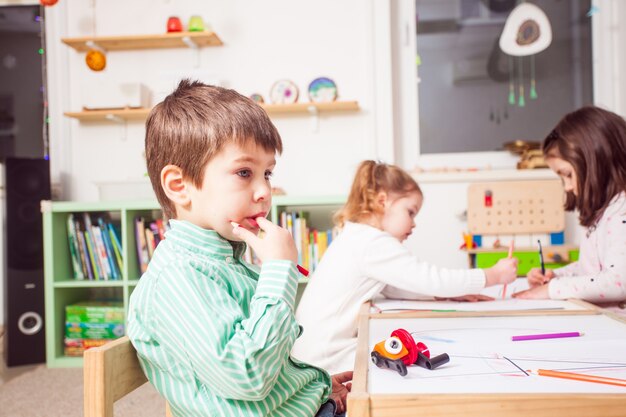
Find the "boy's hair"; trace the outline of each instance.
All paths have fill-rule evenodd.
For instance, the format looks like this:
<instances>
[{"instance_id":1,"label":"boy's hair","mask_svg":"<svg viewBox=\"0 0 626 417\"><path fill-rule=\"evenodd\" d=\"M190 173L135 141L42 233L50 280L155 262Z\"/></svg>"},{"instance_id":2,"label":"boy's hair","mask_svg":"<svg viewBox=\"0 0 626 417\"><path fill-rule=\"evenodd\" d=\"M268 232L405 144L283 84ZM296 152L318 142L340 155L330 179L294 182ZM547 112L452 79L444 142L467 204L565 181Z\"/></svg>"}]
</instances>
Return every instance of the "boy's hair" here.
<instances>
[{"instance_id":1,"label":"boy's hair","mask_svg":"<svg viewBox=\"0 0 626 417\"><path fill-rule=\"evenodd\" d=\"M575 170L577 181L577 197L571 192L567 192L565 207L567 211L578 210L580 224L588 228L594 227L611 201L617 194L626 191L626 123L623 118L612 112L593 106L587 106L565 115L543 142L543 153L546 158L557 157L571 164Z\"/></svg>"},{"instance_id":2,"label":"boy's hair","mask_svg":"<svg viewBox=\"0 0 626 417\"><path fill-rule=\"evenodd\" d=\"M360 162L346 204L334 216L335 223L339 228L343 227L346 221L360 222L369 218L374 215L382 214L383 209L376 201L377 195L381 192L396 196L403 196L415 192L422 196L422 192L416 181L404 170L396 166L370 160Z\"/></svg>"},{"instance_id":3,"label":"boy's hair","mask_svg":"<svg viewBox=\"0 0 626 417\"><path fill-rule=\"evenodd\" d=\"M168 165L176 165L181 169L184 179L191 180L195 187L201 188L206 164L220 151L223 145L231 141L239 145L244 145L251 141L265 150L282 153L282 144L281 137L264 110L252 100L232 90L184 79L174 91L152 109L146 123L145 152L149 176L156 196L167 218L176 218L176 209L162 188L160 176L163 168Z\"/></svg>"}]
</instances>

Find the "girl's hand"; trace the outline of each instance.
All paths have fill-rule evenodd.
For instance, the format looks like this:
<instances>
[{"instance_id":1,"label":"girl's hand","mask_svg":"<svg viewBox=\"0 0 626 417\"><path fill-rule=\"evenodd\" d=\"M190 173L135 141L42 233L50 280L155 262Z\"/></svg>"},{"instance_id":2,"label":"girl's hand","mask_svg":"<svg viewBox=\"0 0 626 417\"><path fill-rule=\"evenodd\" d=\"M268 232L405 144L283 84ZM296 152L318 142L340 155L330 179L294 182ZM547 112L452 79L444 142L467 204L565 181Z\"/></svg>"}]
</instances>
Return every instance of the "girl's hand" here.
<instances>
[{"instance_id":1,"label":"girl's hand","mask_svg":"<svg viewBox=\"0 0 626 417\"><path fill-rule=\"evenodd\" d=\"M549 284L543 284L545 285L536 286L533 288L516 293L512 295L513 298L526 299L550 299L549 292Z\"/></svg>"},{"instance_id":2,"label":"girl's hand","mask_svg":"<svg viewBox=\"0 0 626 417\"><path fill-rule=\"evenodd\" d=\"M495 299L492 297L481 294L467 294L467 295L455 297L446 297L448 298L435 297L435 300L440 301L452 301L469 302L492 301Z\"/></svg>"},{"instance_id":3,"label":"girl's hand","mask_svg":"<svg viewBox=\"0 0 626 417\"><path fill-rule=\"evenodd\" d=\"M257 236L248 230L233 222L233 233L247 243L259 258L263 262L271 260L288 260L297 263L298 253L293 239L291 235L287 230L272 223L264 217L259 217L255 219L260 228L264 233L263 239Z\"/></svg>"},{"instance_id":4,"label":"girl's hand","mask_svg":"<svg viewBox=\"0 0 626 417\"><path fill-rule=\"evenodd\" d=\"M554 271L549 269L545 271L545 275L541 273L541 268L533 268L528 272L527 277L530 288L548 283L551 279L555 277Z\"/></svg>"},{"instance_id":5,"label":"girl's hand","mask_svg":"<svg viewBox=\"0 0 626 417\"><path fill-rule=\"evenodd\" d=\"M517 268L518 260L515 258L505 258L499 260L493 267L485 269L484 271L486 278L486 286L490 286L498 284L508 284L513 282L517 277Z\"/></svg>"},{"instance_id":6,"label":"girl's hand","mask_svg":"<svg viewBox=\"0 0 626 417\"><path fill-rule=\"evenodd\" d=\"M334 400L337 407L336 414L340 414L346 412L346 399L347 395L351 390L351 383L353 375L353 371L348 371L337 374L331 376L332 380L332 392L330 398Z\"/></svg>"}]
</instances>

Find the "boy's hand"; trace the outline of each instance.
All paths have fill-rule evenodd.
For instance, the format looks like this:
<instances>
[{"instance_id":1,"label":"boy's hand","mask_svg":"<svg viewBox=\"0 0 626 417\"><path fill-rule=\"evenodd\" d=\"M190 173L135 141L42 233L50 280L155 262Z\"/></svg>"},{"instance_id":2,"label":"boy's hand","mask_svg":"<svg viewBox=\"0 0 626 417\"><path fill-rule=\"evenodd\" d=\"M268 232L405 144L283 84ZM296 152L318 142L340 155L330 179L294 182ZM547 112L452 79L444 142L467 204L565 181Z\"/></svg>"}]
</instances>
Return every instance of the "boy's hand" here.
<instances>
[{"instance_id":1,"label":"boy's hand","mask_svg":"<svg viewBox=\"0 0 626 417\"><path fill-rule=\"evenodd\" d=\"M499 260L493 267L485 269L484 271L486 278L486 286L489 286L499 284L508 284L513 282L517 277L517 268L518 260L515 258L505 258Z\"/></svg>"},{"instance_id":2,"label":"boy's hand","mask_svg":"<svg viewBox=\"0 0 626 417\"><path fill-rule=\"evenodd\" d=\"M332 392L330 398L334 400L337 407L336 414L340 414L346 412L346 399L347 395L351 390L351 383L353 375L353 371L348 371L337 374L331 376L332 380Z\"/></svg>"},{"instance_id":3,"label":"boy's hand","mask_svg":"<svg viewBox=\"0 0 626 417\"><path fill-rule=\"evenodd\" d=\"M248 230L233 222L233 233L247 243L259 258L263 262L271 260L288 260L297 263L298 255L294 241L291 235L287 230L272 223L263 217L259 217L255 219L260 229L265 232L263 238L260 238Z\"/></svg>"},{"instance_id":4,"label":"boy's hand","mask_svg":"<svg viewBox=\"0 0 626 417\"><path fill-rule=\"evenodd\" d=\"M533 268L528 272L527 277L530 288L548 283L551 279L555 277L555 275L553 271L549 269L545 271L545 275L541 273L541 268Z\"/></svg>"},{"instance_id":5,"label":"boy's hand","mask_svg":"<svg viewBox=\"0 0 626 417\"><path fill-rule=\"evenodd\" d=\"M549 284L537 286L533 288L516 293L512 295L513 298L526 299L550 299L549 292Z\"/></svg>"}]
</instances>

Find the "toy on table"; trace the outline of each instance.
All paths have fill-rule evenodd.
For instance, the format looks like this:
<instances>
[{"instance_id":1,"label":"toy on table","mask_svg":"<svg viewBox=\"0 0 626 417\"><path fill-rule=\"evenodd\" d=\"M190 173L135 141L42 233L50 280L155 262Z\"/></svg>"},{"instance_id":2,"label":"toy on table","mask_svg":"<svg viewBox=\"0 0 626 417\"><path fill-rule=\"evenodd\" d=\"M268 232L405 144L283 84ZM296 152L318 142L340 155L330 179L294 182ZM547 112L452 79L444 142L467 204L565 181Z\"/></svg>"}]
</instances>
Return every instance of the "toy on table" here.
<instances>
[{"instance_id":1,"label":"toy on table","mask_svg":"<svg viewBox=\"0 0 626 417\"><path fill-rule=\"evenodd\" d=\"M424 343L415 341L410 333L404 329L397 329L392 332L390 337L376 344L371 354L372 361L377 367L391 369L396 371L402 376L407 375L407 367L414 364L432 370L450 361L448 354L444 353L431 358L429 349Z\"/></svg>"}]
</instances>

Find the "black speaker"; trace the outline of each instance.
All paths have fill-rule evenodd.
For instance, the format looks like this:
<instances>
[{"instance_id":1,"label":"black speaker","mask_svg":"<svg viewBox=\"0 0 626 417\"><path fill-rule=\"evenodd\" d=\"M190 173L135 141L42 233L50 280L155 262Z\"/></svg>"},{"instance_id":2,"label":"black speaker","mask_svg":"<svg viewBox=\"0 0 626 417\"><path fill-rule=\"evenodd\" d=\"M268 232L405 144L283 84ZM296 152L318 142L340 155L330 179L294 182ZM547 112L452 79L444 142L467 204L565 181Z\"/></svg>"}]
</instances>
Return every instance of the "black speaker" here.
<instances>
[{"instance_id":1,"label":"black speaker","mask_svg":"<svg viewBox=\"0 0 626 417\"><path fill-rule=\"evenodd\" d=\"M51 199L49 161L42 159L7 158L5 162L5 234L4 245L5 249L4 288L5 323L5 359L7 366L13 366L45 362L45 335L43 249L43 233L40 201Z\"/></svg>"}]
</instances>

